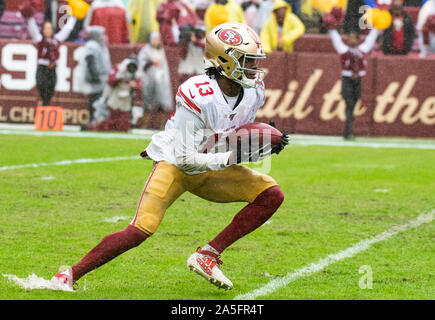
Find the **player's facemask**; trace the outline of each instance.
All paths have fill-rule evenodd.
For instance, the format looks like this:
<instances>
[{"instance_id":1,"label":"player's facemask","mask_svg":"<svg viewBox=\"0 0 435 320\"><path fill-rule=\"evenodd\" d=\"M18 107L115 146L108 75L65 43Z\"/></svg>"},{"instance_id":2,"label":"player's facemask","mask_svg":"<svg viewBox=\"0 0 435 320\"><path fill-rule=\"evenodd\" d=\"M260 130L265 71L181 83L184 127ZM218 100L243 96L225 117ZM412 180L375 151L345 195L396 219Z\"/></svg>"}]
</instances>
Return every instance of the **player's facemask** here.
<instances>
[{"instance_id":1,"label":"player's facemask","mask_svg":"<svg viewBox=\"0 0 435 320\"><path fill-rule=\"evenodd\" d=\"M258 68L260 61L266 58L266 54L252 54L246 53L234 48L228 50L227 54L235 61L236 65L234 69L231 74L231 80L235 81L245 88L254 88L258 87L263 80L266 74L264 70Z\"/></svg>"}]
</instances>

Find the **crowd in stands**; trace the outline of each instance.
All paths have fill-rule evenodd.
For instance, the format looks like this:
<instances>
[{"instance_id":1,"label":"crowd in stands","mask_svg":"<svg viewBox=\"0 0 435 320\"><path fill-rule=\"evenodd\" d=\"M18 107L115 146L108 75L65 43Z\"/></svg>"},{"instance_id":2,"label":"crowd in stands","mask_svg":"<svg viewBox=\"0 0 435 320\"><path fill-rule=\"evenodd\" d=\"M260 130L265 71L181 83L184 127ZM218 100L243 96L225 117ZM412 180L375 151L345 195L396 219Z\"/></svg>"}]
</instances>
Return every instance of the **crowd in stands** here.
<instances>
[{"instance_id":1,"label":"crowd in stands","mask_svg":"<svg viewBox=\"0 0 435 320\"><path fill-rule=\"evenodd\" d=\"M132 104L131 90L141 88L144 99L143 113L151 108L150 102L154 96L158 111L167 111L173 109L171 92L161 88L170 88L169 70L164 48L169 46L178 48L180 59L178 70L180 82L203 71L203 53L206 33L216 26L226 22L237 22L247 24L259 34L265 52L283 51L292 52L297 39L306 34L329 33L327 17L334 8L341 8L345 14L342 24L336 26L337 32L348 34L352 32L367 35L369 31L361 28L362 6L376 6L376 1L372 0L92 0L30 0L16 1L21 8L13 12L7 11L4 0L0 1L0 37L31 38L40 46L42 37L35 30L36 25L42 26L42 31L50 21L51 34L60 41L86 42L86 53L82 63L86 69L83 92L88 95L92 121L109 117L99 105L110 104L115 105ZM435 52L435 0L383 0L378 3L389 2L392 21L389 27L379 33L377 45L385 54L407 55L412 51L419 52L421 58ZM115 67L111 65L107 45L116 45L129 43L144 44L138 56L128 58ZM78 18L73 28L65 31L65 18L69 6L85 10L83 16ZM49 66L56 65L44 58L44 64L40 69L40 77L44 86L54 71ZM418 19L410 16L405 8L415 6L419 10ZM44 103L48 103L53 90L53 84L45 98ZM34 10L28 12L22 8L26 5ZM119 100L121 95L125 95L123 101Z\"/></svg>"},{"instance_id":2,"label":"crowd in stands","mask_svg":"<svg viewBox=\"0 0 435 320\"><path fill-rule=\"evenodd\" d=\"M377 1L370 0L226 0L84 0L91 5L84 19L78 20L67 41L87 41L90 35L83 30L92 25L100 25L106 29L107 44L140 43L149 43L151 34L159 32L164 46L183 46L182 52L186 53L190 42L197 47L203 47L203 37L197 35L207 33L214 27L225 22L236 22L248 24L261 36L262 43L267 52L278 51L292 51L294 42L305 33L327 33L322 23L324 15L336 7L342 7L346 12L344 24L340 31L347 33L352 29L359 28L359 23L363 13L359 8ZM399 0L404 7L425 5L427 13L419 15L427 18L414 21L404 9L391 11L394 18L390 28L384 32L385 48L383 53L390 54L396 52L393 48L395 39L403 33L405 37L403 52L409 52L408 48L416 36L417 30L422 31L426 20L435 13L433 0ZM55 32L60 28L59 24L63 23L69 2L65 0L31 0L38 3L39 7L44 6L40 16L35 18L40 25L44 21L51 21ZM25 22L19 17L11 20L9 11L6 18L0 20L0 37L10 37L8 26L14 23ZM5 0L0 0L0 16L5 9ZM20 29L24 36L14 35L20 38L29 36L25 27ZM15 31L21 28L14 26Z\"/></svg>"}]
</instances>

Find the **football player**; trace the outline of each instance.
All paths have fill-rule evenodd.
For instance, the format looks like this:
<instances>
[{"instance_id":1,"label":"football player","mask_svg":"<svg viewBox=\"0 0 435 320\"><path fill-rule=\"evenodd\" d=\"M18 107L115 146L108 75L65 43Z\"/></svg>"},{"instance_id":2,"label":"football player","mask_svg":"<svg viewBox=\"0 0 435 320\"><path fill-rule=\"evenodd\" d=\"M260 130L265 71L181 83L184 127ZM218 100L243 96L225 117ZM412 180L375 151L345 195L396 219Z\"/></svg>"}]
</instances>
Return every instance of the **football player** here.
<instances>
[{"instance_id":1,"label":"football player","mask_svg":"<svg viewBox=\"0 0 435 320\"><path fill-rule=\"evenodd\" d=\"M254 121L257 112L264 102L264 71L259 68L259 61L265 57L258 35L248 26L236 23L227 23L215 27L206 37L205 59L209 66L204 75L194 76L180 86L176 96L176 111L166 123L165 130L154 135L151 142L140 156L154 160L154 167L146 183L134 217L130 224L126 229L107 236L79 262L72 267L55 275L54 279L72 286L82 276L141 243L155 233L168 207L186 191L213 202L244 202L248 203L220 233L206 245L197 249L187 260L187 267L200 275L219 288L232 289L234 284L221 272L221 253L234 242L261 226L274 214L283 201L284 195L274 179L238 164L242 161L240 153L233 150L205 153L201 152L204 142L211 136L228 132ZM284 134L281 144L274 146L269 153L279 153L289 142L288 134Z\"/></svg>"}]
</instances>

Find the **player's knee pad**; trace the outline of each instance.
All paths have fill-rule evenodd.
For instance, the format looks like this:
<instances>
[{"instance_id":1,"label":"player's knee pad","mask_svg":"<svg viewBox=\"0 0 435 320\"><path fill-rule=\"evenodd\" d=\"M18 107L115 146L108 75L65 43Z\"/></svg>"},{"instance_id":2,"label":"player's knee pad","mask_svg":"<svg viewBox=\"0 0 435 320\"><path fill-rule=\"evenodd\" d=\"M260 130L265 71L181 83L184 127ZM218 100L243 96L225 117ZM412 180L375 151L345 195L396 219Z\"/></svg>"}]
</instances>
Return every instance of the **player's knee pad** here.
<instances>
[{"instance_id":1,"label":"player's knee pad","mask_svg":"<svg viewBox=\"0 0 435 320\"><path fill-rule=\"evenodd\" d=\"M165 202L158 198L146 192L143 197L139 206L137 216L133 225L144 232L150 236L155 233L160 224L162 220L167 207Z\"/></svg>"},{"instance_id":2,"label":"player's knee pad","mask_svg":"<svg viewBox=\"0 0 435 320\"><path fill-rule=\"evenodd\" d=\"M134 225L135 226L149 235L155 233L162 220L166 210L184 191L184 189L179 182L179 172L176 167L165 163L159 163L157 168L150 178L138 207Z\"/></svg>"},{"instance_id":3,"label":"player's knee pad","mask_svg":"<svg viewBox=\"0 0 435 320\"><path fill-rule=\"evenodd\" d=\"M172 196L167 193L172 186L173 188L174 177L173 173L170 171L160 170L153 175L152 179L147 187L146 192L147 193L165 202L172 200L173 199L168 199Z\"/></svg>"}]
</instances>

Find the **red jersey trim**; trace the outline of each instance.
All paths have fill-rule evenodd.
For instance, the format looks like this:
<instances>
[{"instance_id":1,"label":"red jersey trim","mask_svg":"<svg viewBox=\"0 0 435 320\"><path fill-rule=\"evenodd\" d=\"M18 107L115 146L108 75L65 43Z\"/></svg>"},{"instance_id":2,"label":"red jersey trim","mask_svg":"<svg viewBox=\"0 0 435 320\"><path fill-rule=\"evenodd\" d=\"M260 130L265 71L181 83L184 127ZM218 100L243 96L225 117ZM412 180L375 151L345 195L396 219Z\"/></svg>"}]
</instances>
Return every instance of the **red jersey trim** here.
<instances>
[{"instance_id":1,"label":"red jersey trim","mask_svg":"<svg viewBox=\"0 0 435 320\"><path fill-rule=\"evenodd\" d=\"M178 96L183 99L186 104L192 109L196 110L197 112L202 113L201 109L195 105L192 101L188 99L186 95L181 91L181 88L180 88L177 93L177 97Z\"/></svg>"}]
</instances>

